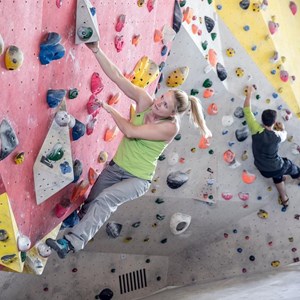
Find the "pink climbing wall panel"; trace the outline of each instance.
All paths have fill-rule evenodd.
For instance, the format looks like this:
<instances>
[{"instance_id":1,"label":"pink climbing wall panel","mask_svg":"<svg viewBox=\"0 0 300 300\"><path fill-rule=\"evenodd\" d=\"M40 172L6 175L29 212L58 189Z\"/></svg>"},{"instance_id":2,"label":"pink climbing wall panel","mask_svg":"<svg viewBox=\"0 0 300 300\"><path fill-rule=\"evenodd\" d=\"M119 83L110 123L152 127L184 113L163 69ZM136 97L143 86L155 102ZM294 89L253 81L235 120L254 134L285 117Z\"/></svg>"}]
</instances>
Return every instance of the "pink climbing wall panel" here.
<instances>
[{"instance_id":1,"label":"pink climbing wall panel","mask_svg":"<svg viewBox=\"0 0 300 300\"><path fill-rule=\"evenodd\" d=\"M90 80L93 72L99 72L103 79L104 89L98 96L102 100L107 100L110 95L118 91L115 85L109 81L101 71L93 54L83 45L75 45L75 31L76 1L61 1L62 7L58 7L55 0L47 1L4 1L0 2L1 15L1 32L5 45L5 51L10 44L19 47L24 54L24 63L19 70L12 71L5 68L4 59L4 54L0 56L1 78L1 100L0 113L1 119L8 119L19 139L19 144L12 154L0 162L0 171L7 190L18 226L19 230L22 234L29 235L33 245L63 220L57 218L54 213L54 208L63 195L70 195L75 184L71 184L63 190L50 198L40 205L36 204L33 175L33 165L57 110L49 107L46 101L46 94L49 89L66 89L76 88L80 91L78 97L72 100L67 98L67 111L77 119L85 124L88 116L86 104L91 94L90 87ZM95 7L98 20L101 39L101 45L111 60L117 64L122 72L130 73L139 59L146 54L158 64L166 60L166 56L161 56L162 43L154 43L153 37L155 28L160 29L166 24L172 25L174 1L156 1L153 11L149 12L146 6L147 0L142 7L138 6L136 0L127 1L90 1ZM110 116L102 110L97 118L97 122L93 134L72 142L72 150L73 160L78 159L83 163L83 173L80 179L87 179L87 172L91 166L99 173L104 166L96 161L101 150L107 151L110 159L113 155L121 138L121 133L111 142L105 142L103 138L107 128L114 125ZM56 32L62 36L61 44L66 48L66 53L62 59L51 62L47 65L41 65L38 57L40 43L44 41L47 36L48 32ZM116 106L125 115L129 115L130 100L123 95ZM114 39L116 34L123 35L125 42L123 50L117 54L114 44ZM115 30L115 25L120 14L126 15L126 21L123 29L119 34ZM13 159L15 155L21 151L25 152L25 161L19 165L15 164ZM132 45L131 41L133 36L139 34L141 38L137 46ZM156 81L148 87L148 92L153 93L156 87ZM73 204L73 208L80 203Z\"/></svg>"}]
</instances>

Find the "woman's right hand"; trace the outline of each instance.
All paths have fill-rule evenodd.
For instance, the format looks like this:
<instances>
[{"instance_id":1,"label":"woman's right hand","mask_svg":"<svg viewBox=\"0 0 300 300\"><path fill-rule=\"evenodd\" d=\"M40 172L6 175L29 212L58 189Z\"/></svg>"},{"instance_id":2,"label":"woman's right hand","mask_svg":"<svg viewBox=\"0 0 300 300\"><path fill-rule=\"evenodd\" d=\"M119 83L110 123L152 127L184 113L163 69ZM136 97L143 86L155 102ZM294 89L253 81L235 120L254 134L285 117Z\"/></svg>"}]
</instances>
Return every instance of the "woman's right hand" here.
<instances>
[{"instance_id":1,"label":"woman's right hand","mask_svg":"<svg viewBox=\"0 0 300 300\"><path fill-rule=\"evenodd\" d=\"M96 53L99 49L99 43L98 41L96 42L85 43L88 48L94 53Z\"/></svg>"}]
</instances>

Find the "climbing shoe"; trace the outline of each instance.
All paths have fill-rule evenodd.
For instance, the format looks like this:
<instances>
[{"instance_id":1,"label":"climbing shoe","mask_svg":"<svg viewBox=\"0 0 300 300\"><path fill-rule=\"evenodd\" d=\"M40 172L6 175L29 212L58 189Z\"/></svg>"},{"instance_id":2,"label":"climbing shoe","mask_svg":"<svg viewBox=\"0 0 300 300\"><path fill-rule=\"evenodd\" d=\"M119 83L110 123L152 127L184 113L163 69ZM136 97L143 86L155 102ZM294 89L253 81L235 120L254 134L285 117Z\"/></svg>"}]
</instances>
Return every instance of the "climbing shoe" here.
<instances>
[{"instance_id":1,"label":"climbing shoe","mask_svg":"<svg viewBox=\"0 0 300 300\"><path fill-rule=\"evenodd\" d=\"M74 249L70 242L64 238L56 240L49 238L46 240L46 244L52 249L57 252L58 256L63 260L70 251L74 251Z\"/></svg>"}]
</instances>

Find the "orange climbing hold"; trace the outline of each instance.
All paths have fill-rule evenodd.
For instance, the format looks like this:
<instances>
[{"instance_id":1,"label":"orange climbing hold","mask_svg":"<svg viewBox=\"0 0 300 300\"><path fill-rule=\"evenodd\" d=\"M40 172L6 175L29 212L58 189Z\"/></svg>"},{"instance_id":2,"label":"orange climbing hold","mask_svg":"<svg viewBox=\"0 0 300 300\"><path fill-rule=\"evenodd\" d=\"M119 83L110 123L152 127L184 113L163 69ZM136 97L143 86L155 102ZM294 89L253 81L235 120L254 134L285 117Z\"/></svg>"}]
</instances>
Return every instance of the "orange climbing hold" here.
<instances>
[{"instance_id":1,"label":"orange climbing hold","mask_svg":"<svg viewBox=\"0 0 300 300\"><path fill-rule=\"evenodd\" d=\"M76 201L85 194L89 187L89 181L85 180L81 180L79 184L74 187L71 197L71 202L75 202Z\"/></svg>"},{"instance_id":2,"label":"orange climbing hold","mask_svg":"<svg viewBox=\"0 0 300 300\"><path fill-rule=\"evenodd\" d=\"M203 94L203 98L209 98L213 96L214 94L214 90L210 88L208 88L204 90Z\"/></svg>"},{"instance_id":3,"label":"orange climbing hold","mask_svg":"<svg viewBox=\"0 0 300 300\"><path fill-rule=\"evenodd\" d=\"M104 138L104 141L109 142L113 140L117 134L118 130L118 128L116 125L112 128L110 128L106 130Z\"/></svg>"},{"instance_id":4,"label":"orange climbing hold","mask_svg":"<svg viewBox=\"0 0 300 300\"><path fill-rule=\"evenodd\" d=\"M190 7L186 7L188 8L184 9L183 14L183 22L186 21L188 25L189 24L190 24L193 18L194 13L192 8Z\"/></svg>"},{"instance_id":5,"label":"orange climbing hold","mask_svg":"<svg viewBox=\"0 0 300 300\"><path fill-rule=\"evenodd\" d=\"M215 103L211 103L208 107L207 109L207 113L210 115L216 115L218 112L218 108L216 104Z\"/></svg>"},{"instance_id":6,"label":"orange climbing hold","mask_svg":"<svg viewBox=\"0 0 300 300\"><path fill-rule=\"evenodd\" d=\"M140 40L140 35L138 34L139 35L134 35L132 38L132 45L136 46L135 47L139 44Z\"/></svg>"},{"instance_id":7,"label":"orange climbing hold","mask_svg":"<svg viewBox=\"0 0 300 300\"><path fill-rule=\"evenodd\" d=\"M108 104L111 105L117 104L119 102L121 95L121 94L122 93L118 92L114 95L112 95L108 101Z\"/></svg>"},{"instance_id":8,"label":"orange climbing hold","mask_svg":"<svg viewBox=\"0 0 300 300\"><path fill-rule=\"evenodd\" d=\"M209 49L208 54L208 58L211 65L211 66L215 67L216 66L218 61L217 60L217 54L213 49Z\"/></svg>"},{"instance_id":9,"label":"orange climbing hold","mask_svg":"<svg viewBox=\"0 0 300 300\"><path fill-rule=\"evenodd\" d=\"M192 33L195 34L199 33L198 32L198 26L196 24L192 24L191 29L192 29Z\"/></svg>"},{"instance_id":10,"label":"orange climbing hold","mask_svg":"<svg viewBox=\"0 0 300 300\"><path fill-rule=\"evenodd\" d=\"M161 31L157 29L155 29L154 36L154 42L158 43L158 42L162 41L163 37L163 35Z\"/></svg>"},{"instance_id":11,"label":"orange climbing hold","mask_svg":"<svg viewBox=\"0 0 300 300\"><path fill-rule=\"evenodd\" d=\"M88 176L89 184L92 185L94 184L98 176L97 172L91 167L90 168L88 172Z\"/></svg>"},{"instance_id":12,"label":"orange climbing hold","mask_svg":"<svg viewBox=\"0 0 300 300\"><path fill-rule=\"evenodd\" d=\"M243 182L247 183L245 184L250 184L254 182L256 178L256 176L257 175L253 174L250 173L245 170L243 170L242 174L242 178Z\"/></svg>"},{"instance_id":13,"label":"orange climbing hold","mask_svg":"<svg viewBox=\"0 0 300 300\"><path fill-rule=\"evenodd\" d=\"M198 147L201 149L207 149L210 145L209 139L204 137L205 136L202 136L199 142Z\"/></svg>"}]
</instances>

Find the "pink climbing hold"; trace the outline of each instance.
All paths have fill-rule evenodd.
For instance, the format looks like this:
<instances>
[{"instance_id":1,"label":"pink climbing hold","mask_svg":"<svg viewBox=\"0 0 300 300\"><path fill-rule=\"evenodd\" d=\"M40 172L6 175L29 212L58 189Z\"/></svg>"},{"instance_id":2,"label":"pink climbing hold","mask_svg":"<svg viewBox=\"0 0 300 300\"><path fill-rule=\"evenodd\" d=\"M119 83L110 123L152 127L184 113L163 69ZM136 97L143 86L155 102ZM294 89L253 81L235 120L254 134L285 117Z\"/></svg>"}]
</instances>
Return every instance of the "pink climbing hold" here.
<instances>
[{"instance_id":1,"label":"pink climbing hold","mask_svg":"<svg viewBox=\"0 0 300 300\"><path fill-rule=\"evenodd\" d=\"M119 52L123 49L124 44L124 40L123 36L118 36L118 34L115 38L114 43L115 41L115 47L118 53Z\"/></svg>"},{"instance_id":2,"label":"pink climbing hold","mask_svg":"<svg viewBox=\"0 0 300 300\"><path fill-rule=\"evenodd\" d=\"M279 24L272 21L269 21L268 24L269 30L272 35L277 32L278 28L279 28Z\"/></svg>"},{"instance_id":3,"label":"pink climbing hold","mask_svg":"<svg viewBox=\"0 0 300 300\"><path fill-rule=\"evenodd\" d=\"M240 192L239 191L238 196L242 201L247 201L249 198L249 193L244 192Z\"/></svg>"},{"instance_id":4,"label":"pink climbing hold","mask_svg":"<svg viewBox=\"0 0 300 300\"><path fill-rule=\"evenodd\" d=\"M290 9L293 15L295 15L297 12L297 6L295 2L294 1L290 1L289 6Z\"/></svg>"},{"instance_id":5,"label":"pink climbing hold","mask_svg":"<svg viewBox=\"0 0 300 300\"><path fill-rule=\"evenodd\" d=\"M156 0L148 0L147 4L147 8L150 13L154 8L154 7Z\"/></svg>"},{"instance_id":6,"label":"pink climbing hold","mask_svg":"<svg viewBox=\"0 0 300 300\"><path fill-rule=\"evenodd\" d=\"M59 9L62 5L62 0L56 0L56 5Z\"/></svg>"},{"instance_id":7,"label":"pink climbing hold","mask_svg":"<svg viewBox=\"0 0 300 300\"><path fill-rule=\"evenodd\" d=\"M123 28L125 24L125 22L126 16L123 14L121 14L118 18L117 23L115 27L115 30L118 32L120 32Z\"/></svg>"},{"instance_id":8,"label":"pink climbing hold","mask_svg":"<svg viewBox=\"0 0 300 300\"><path fill-rule=\"evenodd\" d=\"M232 199L233 195L233 194L226 192L224 192L221 194L223 199L228 201Z\"/></svg>"},{"instance_id":9,"label":"pink climbing hold","mask_svg":"<svg viewBox=\"0 0 300 300\"><path fill-rule=\"evenodd\" d=\"M281 70L280 73L280 78L283 82L287 82L289 79L289 75L287 71L283 70Z\"/></svg>"},{"instance_id":10,"label":"pink climbing hold","mask_svg":"<svg viewBox=\"0 0 300 300\"><path fill-rule=\"evenodd\" d=\"M94 117L99 113L101 106L101 104L95 96L96 95L92 94L89 99L88 103L87 104L87 108L88 114L92 115Z\"/></svg>"},{"instance_id":11,"label":"pink climbing hold","mask_svg":"<svg viewBox=\"0 0 300 300\"><path fill-rule=\"evenodd\" d=\"M91 83L91 92L95 95L99 94L102 90L103 90L104 86L102 82L102 80L99 74L100 73L95 72L92 74Z\"/></svg>"},{"instance_id":12,"label":"pink climbing hold","mask_svg":"<svg viewBox=\"0 0 300 300\"><path fill-rule=\"evenodd\" d=\"M87 124L86 125L86 133L87 135L91 135L93 133L97 119L91 115L91 116Z\"/></svg>"}]
</instances>

